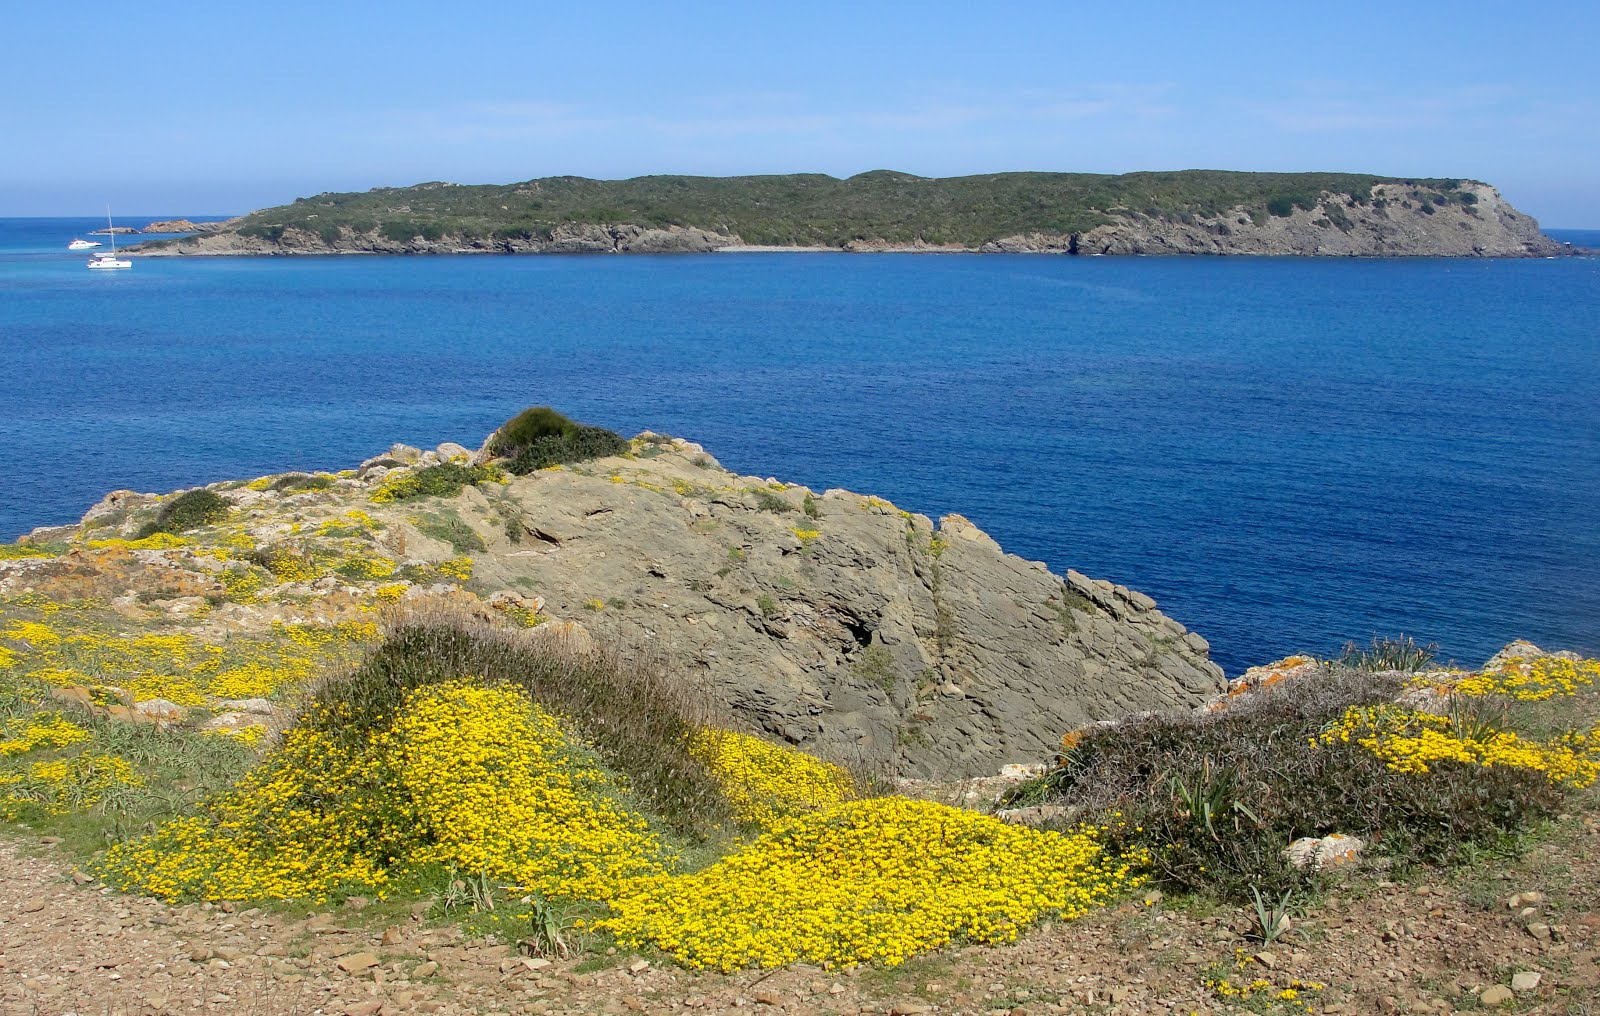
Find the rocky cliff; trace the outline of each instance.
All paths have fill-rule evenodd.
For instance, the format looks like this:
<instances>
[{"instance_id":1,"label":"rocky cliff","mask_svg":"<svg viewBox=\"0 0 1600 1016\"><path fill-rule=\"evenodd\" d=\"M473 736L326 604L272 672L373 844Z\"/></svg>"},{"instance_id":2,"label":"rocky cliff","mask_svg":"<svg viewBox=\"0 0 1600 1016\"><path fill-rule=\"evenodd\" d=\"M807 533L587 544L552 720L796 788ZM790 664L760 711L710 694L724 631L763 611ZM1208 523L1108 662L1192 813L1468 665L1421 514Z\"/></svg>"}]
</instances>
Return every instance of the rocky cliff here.
<instances>
[{"instance_id":1,"label":"rocky cliff","mask_svg":"<svg viewBox=\"0 0 1600 1016\"><path fill-rule=\"evenodd\" d=\"M214 638L287 620L330 623L382 602L445 596L497 610L508 619L657 654L705 685L742 723L836 758L938 779L990 773L1002 763L1048 755L1064 730L1138 711L1197 705L1226 688L1221 670L1207 659L1208 645L1136 591L1006 554L971 522L952 514L936 523L880 499L839 490L821 492L728 472L694 444L644 434L627 455L468 486L454 496L387 502L381 492L421 466L471 457L460 445L425 453L399 447L346 473L271 477L209 487L226 501L226 517L177 541L127 542L171 498L117 491L91 510L80 525L33 533L39 556L0 561L0 597L33 591L59 600L101 596L128 617L197 625Z\"/></svg>"},{"instance_id":2,"label":"rocky cliff","mask_svg":"<svg viewBox=\"0 0 1600 1016\"><path fill-rule=\"evenodd\" d=\"M1453 192L1456 200L1436 204L1427 190L1408 183L1375 184L1368 201L1358 202L1346 195L1323 192L1309 207L1290 206L1283 215L1252 216L1240 207L1213 215L1173 219L1134 214L1121 216L1119 221L1076 234L1036 234L1003 238L982 247L992 252L1049 252L1092 255L1231 254L1261 255L1507 257L1550 256L1566 252L1562 245L1541 233L1537 221L1513 208L1492 186L1471 182Z\"/></svg>"}]
</instances>

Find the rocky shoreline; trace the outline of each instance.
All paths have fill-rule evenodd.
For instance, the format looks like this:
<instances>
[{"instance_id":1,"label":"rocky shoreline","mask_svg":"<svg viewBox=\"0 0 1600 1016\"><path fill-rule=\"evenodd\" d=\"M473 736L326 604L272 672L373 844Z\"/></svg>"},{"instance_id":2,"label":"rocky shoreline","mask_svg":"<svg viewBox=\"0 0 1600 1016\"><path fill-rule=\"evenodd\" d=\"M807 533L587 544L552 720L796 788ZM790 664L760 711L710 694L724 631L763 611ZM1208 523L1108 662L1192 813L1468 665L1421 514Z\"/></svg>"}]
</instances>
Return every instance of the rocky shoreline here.
<instances>
[{"instance_id":1,"label":"rocky shoreline","mask_svg":"<svg viewBox=\"0 0 1600 1016\"><path fill-rule=\"evenodd\" d=\"M1536 221L1513 207L1489 184L1466 182L1452 204L1434 203L1426 191L1408 183L1379 183L1359 202L1348 195L1323 192L1310 207L1293 206L1265 216L1237 206L1211 215L1158 216L1123 210L1109 214L1112 221L1078 233L1037 232L998 237L977 245L857 238L836 247L747 244L737 233L686 225L655 227L624 223L562 223L544 235L490 236L459 232L397 240L377 227L358 233L340 226L336 235L292 226L262 236L234 224L186 238L150 242L131 247L127 253L144 256L388 254L636 254L793 251L863 253L986 253L1080 255L1218 255L1356 257L1553 257L1576 251L1542 234Z\"/></svg>"}]
</instances>

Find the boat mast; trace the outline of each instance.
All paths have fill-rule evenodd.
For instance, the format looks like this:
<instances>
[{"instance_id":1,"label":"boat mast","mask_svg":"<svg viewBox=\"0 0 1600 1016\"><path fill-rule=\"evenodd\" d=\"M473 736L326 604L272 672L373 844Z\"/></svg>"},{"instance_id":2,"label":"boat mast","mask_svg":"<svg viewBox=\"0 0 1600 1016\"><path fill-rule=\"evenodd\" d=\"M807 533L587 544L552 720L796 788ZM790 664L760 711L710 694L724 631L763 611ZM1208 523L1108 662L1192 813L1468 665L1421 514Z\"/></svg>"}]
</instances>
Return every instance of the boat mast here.
<instances>
[{"instance_id":1,"label":"boat mast","mask_svg":"<svg viewBox=\"0 0 1600 1016\"><path fill-rule=\"evenodd\" d=\"M111 214L108 203L107 208L108 235L110 238L111 248L111 252L114 257L115 253L115 233L112 226Z\"/></svg>"}]
</instances>

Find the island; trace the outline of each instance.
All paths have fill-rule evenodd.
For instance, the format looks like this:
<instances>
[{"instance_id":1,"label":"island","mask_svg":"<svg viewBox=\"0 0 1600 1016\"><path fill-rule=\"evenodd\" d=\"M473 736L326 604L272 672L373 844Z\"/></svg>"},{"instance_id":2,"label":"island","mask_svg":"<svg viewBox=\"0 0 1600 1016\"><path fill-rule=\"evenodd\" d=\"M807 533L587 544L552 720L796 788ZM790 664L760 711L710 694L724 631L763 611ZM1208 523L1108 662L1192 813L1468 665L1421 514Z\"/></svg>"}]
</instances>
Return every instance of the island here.
<instances>
[{"instance_id":1,"label":"island","mask_svg":"<svg viewBox=\"0 0 1600 1016\"><path fill-rule=\"evenodd\" d=\"M842 179L820 174L727 177L651 176L609 181L563 176L499 185L463 185L439 182L347 193L324 193L246 215L200 235L146 242L129 250L140 255L543 253L656 253L771 250L869 252L1366 256L1543 257L1569 252L1487 183L1470 179L1406 178L1340 173L1263 173L1198 170L1102 174L1021 172L935 179L881 169Z\"/></svg>"}]
</instances>

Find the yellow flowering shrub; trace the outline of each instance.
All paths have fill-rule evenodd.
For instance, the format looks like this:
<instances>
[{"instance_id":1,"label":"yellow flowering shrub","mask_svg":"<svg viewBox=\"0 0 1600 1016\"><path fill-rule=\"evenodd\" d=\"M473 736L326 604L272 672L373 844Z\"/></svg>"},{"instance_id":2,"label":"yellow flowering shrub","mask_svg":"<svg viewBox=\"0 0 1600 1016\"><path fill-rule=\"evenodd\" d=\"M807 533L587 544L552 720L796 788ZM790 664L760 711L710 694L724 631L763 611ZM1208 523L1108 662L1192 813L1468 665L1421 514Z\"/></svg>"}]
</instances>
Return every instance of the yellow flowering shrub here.
<instances>
[{"instance_id":1,"label":"yellow flowering shrub","mask_svg":"<svg viewBox=\"0 0 1600 1016\"><path fill-rule=\"evenodd\" d=\"M62 748L88 740L91 736L90 732L56 714L50 713L0 721L0 756L19 755L44 747Z\"/></svg>"},{"instance_id":2,"label":"yellow flowering shrub","mask_svg":"<svg viewBox=\"0 0 1600 1016\"><path fill-rule=\"evenodd\" d=\"M1316 737L1316 744L1355 743L1372 752L1394 771L1415 774L1428 773L1434 765L1451 762L1487 768L1501 766L1538 771L1552 782L1576 788L1589 787L1600 774L1600 739L1593 734L1564 736L1547 742L1536 741L1505 730L1465 730L1450 717L1421 712L1396 705L1381 705L1349 708L1342 717Z\"/></svg>"},{"instance_id":3,"label":"yellow flowering shrub","mask_svg":"<svg viewBox=\"0 0 1600 1016\"><path fill-rule=\"evenodd\" d=\"M644 820L623 806L599 765L567 738L556 721L515 691L458 681L420 688L408 696L391 727L355 738L328 732L343 725L335 713L317 714L289 732L268 761L206 807L203 816L172 821L148 837L108 850L100 866L109 883L170 899L325 898L341 890L382 888L393 870L435 864L491 873L542 896L606 900L644 880L660 877L667 855Z\"/></svg>"},{"instance_id":4,"label":"yellow flowering shrub","mask_svg":"<svg viewBox=\"0 0 1600 1016\"><path fill-rule=\"evenodd\" d=\"M924 801L880 797L784 820L763 836L701 872L662 880L639 894L612 902L613 913L597 923L631 948L653 944L691 968L729 971L748 966L776 967L800 961L834 965L880 962L893 966L915 954L956 941L1007 942L1044 915L1076 918L1137 881L1133 859L1109 856L1092 830L1063 834L1007 824L990 816Z\"/></svg>"},{"instance_id":5,"label":"yellow flowering shrub","mask_svg":"<svg viewBox=\"0 0 1600 1016\"><path fill-rule=\"evenodd\" d=\"M0 544L0 560L15 560L35 558L45 558L57 556L54 552L46 548L27 544L12 543L8 544Z\"/></svg>"},{"instance_id":6,"label":"yellow flowering shrub","mask_svg":"<svg viewBox=\"0 0 1600 1016\"><path fill-rule=\"evenodd\" d=\"M86 541L90 549L160 550L167 550L191 546L194 540L166 532L159 532L139 539L111 538Z\"/></svg>"},{"instance_id":7,"label":"yellow flowering shrub","mask_svg":"<svg viewBox=\"0 0 1600 1016\"><path fill-rule=\"evenodd\" d=\"M334 569L346 577L359 580L372 580L388 578L394 574L398 567L395 561L381 556L373 555L350 555L340 559Z\"/></svg>"},{"instance_id":8,"label":"yellow flowering shrub","mask_svg":"<svg viewBox=\"0 0 1600 1016\"><path fill-rule=\"evenodd\" d=\"M1571 697L1586 689L1593 689L1600 680L1600 659L1575 661L1557 657L1541 657L1530 661L1519 658L1509 659L1500 667L1463 677L1448 688L1453 693L1469 697L1499 695L1522 701L1541 701L1554 697Z\"/></svg>"},{"instance_id":9,"label":"yellow flowering shrub","mask_svg":"<svg viewBox=\"0 0 1600 1016\"><path fill-rule=\"evenodd\" d=\"M706 764L741 821L768 826L785 817L839 804L854 792L853 780L845 769L801 752L743 734L708 728L698 732L690 739L690 754Z\"/></svg>"},{"instance_id":10,"label":"yellow flowering shrub","mask_svg":"<svg viewBox=\"0 0 1600 1016\"><path fill-rule=\"evenodd\" d=\"M575 751L555 719L515 691L455 681L415 692L382 746L394 755L401 798L400 819L424 844L409 855L413 861L442 863L468 870L490 870L516 881L521 889L540 895L603 901L625 892L633 881L660 873L663 850L644 820L620 806L599 764Z\"/></svg>"},{"instance_id":11,"label":"yellow flowering shrub","mask_svg":"<svg viewBox=\"0 0 1600 1016\"><path fill-rule=\"evenodd\" d=\"M436 573L459 582L466 582L472 577L473 559L468 556L462 556L445 561L433 566Z\"/></svg>"},{"instance_id":12,"label":"yellow flowering shrub","mask_svg":"<svg viewBox=\"0 0 1600 1016\"><path fill-rule=\"evenodd\" d=\"M203 814L170 820L148 835L110 847L94 866L107 883L123 890L138 890L163 899L324 899L341 888L356 891L380 888L385 878L364 828L376 818L363 812L354 789L370 782L375 758L356 754L322 731L303 725L289 732L278 750L262 765L244 776L232 789L205 804Z\"/></svg>"},{"instance_id":13,"label":"yellow flowering shrub","mask_svg":"<svg viewBox=\"0 0 1600 1016\"><path fill-rule=\"evenodd\" d=\"M116 788L142 786L142 781L129 762L118 757L100 754L86 754L34 763L25 774L0 774L0 787L8 787L0 797L0 819L13 820L28 806L41 806L52 815L92 807L109 791Z\"/></svg>"},{"instance_id":14,"label":"yellow flowering shrub","mask_svg":"<svg viewBox=\"0 0 1600 1016\"><path fill-rule=\"evenodd\" d=\"M197 706L205 704L205 695L202 689L191 676L152 674L140 675L126 682L124 686L132 695L135 701L147 701L153 699L164 699L182 706Z\"/></svg>"},{"instance_id":15,"label":"yellow flowering shrub","mask_svg":"<svg viewBox=\"0 0 1600 1016\"><path fill-rule=\"evenodd\" d=\"M389 604L397 603L403 598L406 591L409 587L409 583L403 582L396 582L379 586L373 592L373 597L382 603Z\"/></svg>"}]
</instances>

